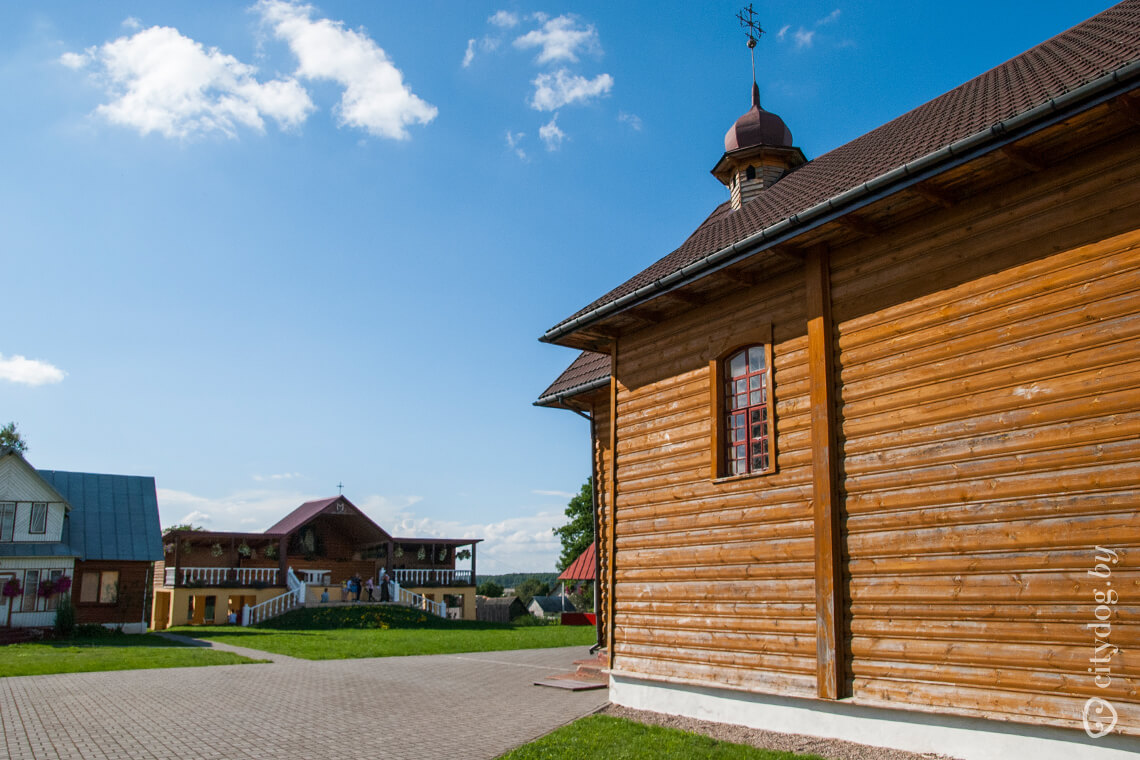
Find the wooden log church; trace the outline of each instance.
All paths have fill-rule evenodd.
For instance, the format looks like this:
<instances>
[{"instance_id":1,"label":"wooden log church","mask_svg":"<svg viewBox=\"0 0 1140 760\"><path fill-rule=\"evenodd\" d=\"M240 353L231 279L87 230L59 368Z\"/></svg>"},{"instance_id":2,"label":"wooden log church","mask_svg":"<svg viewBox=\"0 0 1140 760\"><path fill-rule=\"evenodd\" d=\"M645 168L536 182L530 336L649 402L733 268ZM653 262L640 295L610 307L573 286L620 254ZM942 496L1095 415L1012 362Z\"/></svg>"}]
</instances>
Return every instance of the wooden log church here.
<instances>
[{"instance_id":1,"label":"wooden log church","mask_svg":"<svg viewBox=\"0 0 1140 760\"><path fill-rule=\"evenodd\" d=\"M712 172L729 196L678 249L547 331L541 340L583 351L535 403L585 412L591 419L600 573L601 644L608 648L612 701L631 707L968 758L1124 758L1140 753L1140 85L1140 2L1128 0L826 155L808 161L781 118L761 108L754 83L751 108L731 127Z\"/></svg>"}]
</instances>

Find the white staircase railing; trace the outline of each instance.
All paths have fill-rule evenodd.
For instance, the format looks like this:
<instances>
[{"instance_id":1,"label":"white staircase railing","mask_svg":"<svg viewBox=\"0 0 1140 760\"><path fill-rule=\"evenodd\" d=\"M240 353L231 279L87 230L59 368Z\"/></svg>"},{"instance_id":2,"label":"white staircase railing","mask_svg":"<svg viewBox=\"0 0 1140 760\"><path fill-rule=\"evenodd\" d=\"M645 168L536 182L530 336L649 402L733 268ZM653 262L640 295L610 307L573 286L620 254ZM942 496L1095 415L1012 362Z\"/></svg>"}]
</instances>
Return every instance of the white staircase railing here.
<instances>
[{"instance_id":1,"label":"white staircase railing","mask_svg":"<svg viewBox=\"0 0 1140 760\"><path fill-rule=\"evenodd\" d=\"M445 602L435 602L425 596L403 589L398 581L393 583L395 591L392 598L396 603L421 609L435 615L445 618L447 617L447 607Z\"/></svg>"},{"instance_id":2,"label":"white staircase railing","mask_svg":"<svg viewBox=\"0 0 1140 760\"><path fill-rule=\"evenodd\" d=\"M246 605L242 608L241 625L248 626L278 616L298 606L295 592L288 591L264 602L251 606Z\"/></svg>"},{"instance_id":3,"label":"white staircase railing","mask_svg":"<svg viewBox=\"0 0 1140 760\"><path fill-rule=\"evenodd\" d=\"M247 626L273 618L299 606L304 606L307 592L306 583L300 580L290 566L286 574L286 582L289 590L284 593L256 605L242 607L241 626Z\"/></svg>"}]
</instances>

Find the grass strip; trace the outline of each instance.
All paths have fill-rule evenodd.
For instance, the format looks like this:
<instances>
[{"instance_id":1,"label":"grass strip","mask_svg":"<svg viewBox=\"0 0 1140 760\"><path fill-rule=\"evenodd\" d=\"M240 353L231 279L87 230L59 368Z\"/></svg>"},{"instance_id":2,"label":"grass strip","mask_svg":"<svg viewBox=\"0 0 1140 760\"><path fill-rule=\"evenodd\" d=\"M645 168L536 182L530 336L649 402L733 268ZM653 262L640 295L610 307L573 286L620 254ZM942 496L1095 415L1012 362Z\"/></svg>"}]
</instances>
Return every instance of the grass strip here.
<instances>
[{"instance_id":1,"label":"grass strip","mask_svg":"<svg viewBox=\"0 0 1140 760\"><path fill-rule=\"evenodd\" d=\"M0 677L103 671L222 665L261 662L232 653L185 645L151 634L139 634L90 639L72 639L16 644L0 647Z\"/></svg>"},{"instance_id":2,"label":"grass strip","mask_svg":"<svg viewBox=\"0 0 1140 760\"><path fill-rule=\"evenodd\" d=\"M592 645L596 632L592 626L516 625L447 620L410 608L393 605L363 605L359 607L310 608L295 610L256 626L193 626L174 628L170 632L311 660L442 654Z\"/></svg>"},{"instance_id":3,"label":"grass strip","mask_svg":"<svg viewBox=\"0 0 1140 760\"><path fill-rule=\"evenodd\" d=\"M642 724L627 719L601 715L592 715L565 726L541 738L502 755L499 760L567 760L605 758L609 760L667 760L674 757L680 760L706 759L711 760L825 760L817 755L804 755L758 748L716 740L702 735L670 728Z\"/></svg>"}]
</instances>

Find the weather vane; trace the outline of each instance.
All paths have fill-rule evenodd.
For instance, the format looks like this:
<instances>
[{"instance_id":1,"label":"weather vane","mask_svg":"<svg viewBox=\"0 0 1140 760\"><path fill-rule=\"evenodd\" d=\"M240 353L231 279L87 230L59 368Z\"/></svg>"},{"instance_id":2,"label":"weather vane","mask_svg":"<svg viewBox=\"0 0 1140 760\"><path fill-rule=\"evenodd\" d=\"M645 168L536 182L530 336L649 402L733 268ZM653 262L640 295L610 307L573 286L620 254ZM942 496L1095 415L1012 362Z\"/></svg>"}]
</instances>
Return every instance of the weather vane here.
<instances>
[{"instance_id":1,"label":"weather vane","mask_svg":"<svg viewBox=\"0 0 1140 760\"><path fill-rule=\"evenodd\" d=\"M750 50L753 78L756 82L754 50L757 44L759 38L764 32L760 25L756 20L752 4L750 3L747 7L738 12L737 17L742 28L746 29L746 33L748 37L747 45Z\"/></svg>"}]
</instances>

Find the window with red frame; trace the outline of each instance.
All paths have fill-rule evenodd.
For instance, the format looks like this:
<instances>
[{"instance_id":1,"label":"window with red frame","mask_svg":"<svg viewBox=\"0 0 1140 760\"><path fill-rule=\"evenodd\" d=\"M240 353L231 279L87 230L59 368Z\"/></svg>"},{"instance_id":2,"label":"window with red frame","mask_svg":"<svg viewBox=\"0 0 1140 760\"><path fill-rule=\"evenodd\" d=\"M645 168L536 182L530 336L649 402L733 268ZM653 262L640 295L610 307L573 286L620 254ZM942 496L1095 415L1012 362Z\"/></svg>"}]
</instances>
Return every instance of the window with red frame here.
<instances>
[{"instance_id":1,"label":"window with red frame","mask_svg":"<svg viewBox=\"0 0 1140 760\"><path fill-rule=\"evenodd\" d=\"M770 387L770 374L766 346L756 345L738 351L724 361L724 390L725 476L762 473L772 470Z\"/></svg>"}]
</instances>

